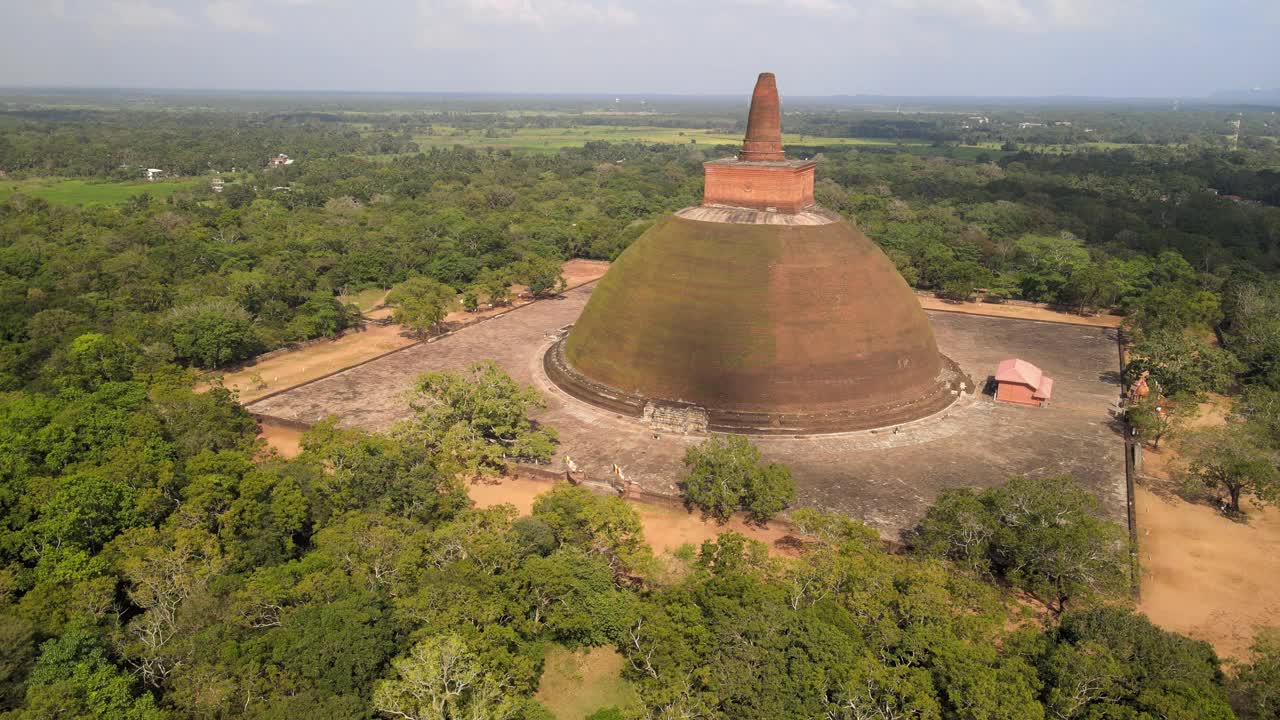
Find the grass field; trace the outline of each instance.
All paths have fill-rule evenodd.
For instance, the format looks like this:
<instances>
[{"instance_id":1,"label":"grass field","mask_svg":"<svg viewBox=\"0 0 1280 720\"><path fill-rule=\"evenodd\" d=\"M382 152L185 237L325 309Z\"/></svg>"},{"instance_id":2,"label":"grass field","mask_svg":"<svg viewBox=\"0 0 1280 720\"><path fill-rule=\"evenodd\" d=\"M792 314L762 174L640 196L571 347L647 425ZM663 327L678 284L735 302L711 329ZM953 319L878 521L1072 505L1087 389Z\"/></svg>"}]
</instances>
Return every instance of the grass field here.
<instances>
[{"instance_id":1,"label":"grass field","mask_svg":"<svg viewBox=\"0 0 1280 720\"><path fill-rule=\"evenodd\" d=\"M602 709L617 708L624 711L639 706L639 698L632 684L620 676L626 660L613 649L600 647L584 652L574 652L557 645L547 655L536 699L555 715L558 720L581 720Z\"/></svg>"},{"instance_id":2,"label":"grass field","mask_svg":"<svg viewBox=\"0 0 1280 720\"><path fill-rule=\"evenodd\" d=\"M79 205L116 204L138 194L145 194L157 199L163 199L177 191L193 189L206 181L202 180L171 180L155 182L136 181L112 182L50 178L28 180L0 180L0 201L4 201L16 192L45 200L51 203Z\"/></svg>"},{"instance_id":3,"label":"grass field","mask_svg":"<svg viewBox=\"0 0 1280 720\"><path fill-rule=\"evenodd\" d=\"M738 146L742 141L742 135L694 128L669 128L649 126L588 126L567 128L524 128L497 131L497 136L490 136L486 130L436 126L431 134L419 134L414 137L421 148L462 146L501 149L519 149L537 152L554 152L565 148L580 147L589 142L664 144L682 145L691 144L709 148L717 146ZM813 136L787 133L782 136L784 145L792 147L828 147L855 146L871 148L888 148L919 155L936 155L972 159L983 153L996 157L1006 154L997 143L936 147L930 141ZM1139 147L1135 145L1099 142L1074 145L1042 145L1020 144L1022 149L1059 154L1091 150Z\"/></svg>"},{"instance_id":4,"label":"grass field","mask_svg":"<svg viewBox=\"0 0 1280 720\"><path fill-rule=\"evenodd\" d=\"M414 138L422 148L437 147L451 147L455 145L536 150L551 152L568 147L579 147L590 141L604 141L614 143L693 144L711 147L719 145L739 145L742 141L742 133L728 133L689 128L685 129L644 126L581 126L572 128L525 128L499 131L499 137L488 137L486 130L465 130L447 127L437 127L431 135L419 134ZM859 138L837 138L784 134L783 141L786 145L815 146L856 145L893 147L898 146L928 147L929 143L917 140L901 141Z\"/></svg>"},{"instance_id":5,"label":"grass field","mask_svg":"<svg viewBox=\"0 0 1280 720\"><path fill-rule=\"evenodd\" d=\"M389 290L387 289L372 288L357 292L353 294L340 296L339 300L344 303L353 303L359 308L361 312L368 312L382 303Z\"/></svg>"}]
</instances>

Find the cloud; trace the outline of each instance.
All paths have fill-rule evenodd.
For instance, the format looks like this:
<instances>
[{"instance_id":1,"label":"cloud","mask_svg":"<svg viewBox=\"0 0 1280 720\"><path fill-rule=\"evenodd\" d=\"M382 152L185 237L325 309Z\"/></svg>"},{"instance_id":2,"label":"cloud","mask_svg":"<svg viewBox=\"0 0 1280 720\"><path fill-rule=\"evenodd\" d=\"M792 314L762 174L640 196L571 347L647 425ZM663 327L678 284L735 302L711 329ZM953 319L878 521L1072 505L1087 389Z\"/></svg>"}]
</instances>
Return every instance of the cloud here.
<instances>
[{"instance_id":1,"label":"cloud","mask_svg":"<svg viewBox=\"0 0 1280 720\"><path fill-rule=\"evenodd\" d=\"M977 24L1012 29L1029 29L1036 26L1035 15L1022 0L889 0L890 8L919 17L952 19L968 21Z\"/></svg>"},{"instance_id":2,"label":"cloud","mask_svg":"<svg viewBox=\"0 0 1280 720\"><path fill-rule=\"evenodd\" d=\"M849 2L842 0L729 0L734 4L748 7L761 8L772 8L791 15L806 15L824 17L856 17L860 14L859 9Z\"/></svg>"},{"instance_id":3,"label":"cloud","mask_svg":"<svg viewBox=\"0 0 1280 720\"><path fill-rule=\"evenodd\" d=\"M758 21L767 22L772 16L799 15L838 19L856 19L879 31L900 31L900 23L958 22L967 25L1019 31L1038 31L1105 27L1138 14L1147 0L719 0L722 5L748 8ZM1270 2L1274 0L1244 0L1249 1Z\"/></svg>"},{"instance_id":4,"label":"cloud","mask_svg":"<svg viewBox=\"0 0 1280 720\"><path fill-rule=\"evenodd\" d=\"M152 29L159 29L181 27L187 25L187 21L170 8L154 4L145 0L109 0L101 11L90 18L93 24ZM58 2L58 11L64 18L66 14L65 5Z\"/></svg>"},{"instance_id":5,"label":"cloud","mask_svg":"<svg viewBox=\"0 0 1280 720\"><path fill-rule=\"evenodd\" d=\"M424 45L436 47L469 45L484 40L474 32L494 27L512 27L529 31L549 31L563 28L589 26L624 26L637 22L637 15L629 9L611 0L600 1L594 0L419 0L418 7L422 28L420 39Z\"/></svg>"},{"instance_id":6,"label":"cloud","mask_svg":"<svg viewBox=\"0 0 1280 720\"><path fill-rule=\"evenodd\" d=\"M255 13L247 0L218 0L206 6L204 12L205 16L219 29L234 32L257 33L266 33L272 30L270 22Z\"/></svg>"},{"instance_id":7,"label":"cloud","mask_svg":"<svg viewBox=\"0 0 1280 720\"><path fill-rule=\"evenodd\" d=\"M1054 26L1062 28L1095 28L1110 27L1125 18L1133 18L1141 13L1143 4L1142 0L1048 0L1046 11L1048 21Z\"/></svg>"}]
</instances>

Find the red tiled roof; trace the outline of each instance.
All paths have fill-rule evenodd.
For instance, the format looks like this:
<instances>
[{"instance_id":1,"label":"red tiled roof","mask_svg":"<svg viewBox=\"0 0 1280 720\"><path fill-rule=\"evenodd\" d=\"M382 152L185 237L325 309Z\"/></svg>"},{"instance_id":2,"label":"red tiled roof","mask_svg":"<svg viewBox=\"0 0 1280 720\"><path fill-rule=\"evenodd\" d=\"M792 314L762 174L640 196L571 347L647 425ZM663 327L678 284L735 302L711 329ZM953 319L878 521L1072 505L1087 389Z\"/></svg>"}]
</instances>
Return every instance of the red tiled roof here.
<instances>
[{"instance_id":1,"label":"red tiled roof","mask_svg":"<svg viewBox=\"0 0 1280 720\"><path fill-rule=\"evenodd\" d=\"M998 382L1009 382L1027 385L1033 389L1037 389L1041 383L1043 376L1042 371L1034 365L1026 361L1016 358L1012 358L1001 361L998 366L995 377Z\"/></svg>"}]
</instances>

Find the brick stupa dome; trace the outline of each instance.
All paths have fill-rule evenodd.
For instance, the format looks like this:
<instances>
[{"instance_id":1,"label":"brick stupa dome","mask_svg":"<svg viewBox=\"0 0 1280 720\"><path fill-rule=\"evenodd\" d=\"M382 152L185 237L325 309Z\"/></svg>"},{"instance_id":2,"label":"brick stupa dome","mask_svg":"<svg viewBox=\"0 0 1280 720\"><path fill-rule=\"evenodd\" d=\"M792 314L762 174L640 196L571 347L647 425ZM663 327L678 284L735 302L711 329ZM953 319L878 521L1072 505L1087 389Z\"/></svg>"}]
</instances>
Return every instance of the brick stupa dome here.
<instances>
[{"instance_id":1,"label":"brick stupa dome","mask_svg":"<svg viewBox=\"0 0 1280 720\"><path fill-rule=\"evenodd\" d=\"M757 82L742 153L738 157L708 163L704 204L663 219L631 245L602 277L567 339L553 346L545 358L549 375L569 394L615 411L651 417L656 406L704 412L709 429L745 432L811 432L859 429L899 423L936 412L951 402L950 365L938 352L929 322L914 294L885 254L867 237L839 217L813 204L813 162L787 161L782 153L778 97L773 74L765 73Z\"/></svg>"}]
</instances>

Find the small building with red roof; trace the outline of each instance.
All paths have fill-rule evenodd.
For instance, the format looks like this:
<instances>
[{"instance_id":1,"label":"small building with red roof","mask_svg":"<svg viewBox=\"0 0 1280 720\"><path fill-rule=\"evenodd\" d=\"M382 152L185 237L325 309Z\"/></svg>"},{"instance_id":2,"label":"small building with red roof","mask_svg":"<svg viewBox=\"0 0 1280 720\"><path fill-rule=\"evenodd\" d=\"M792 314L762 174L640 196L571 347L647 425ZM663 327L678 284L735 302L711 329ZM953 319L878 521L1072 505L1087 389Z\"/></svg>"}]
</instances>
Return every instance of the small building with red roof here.
<instances>
[{"instance_id":1,"label":"small building with red roof","mask_svg":"<svg viewBox=\"0 0 1280 720\"><path fill-rule=\"evenodd\" d=\"M998 401L1031 406L1043 406L1050 401L1054 384L1052 378L1046 376L1037 366L1018 358L1011 358L999 362L995 376L996 386L995 399Z\"/></svg>"}]
</instances>

